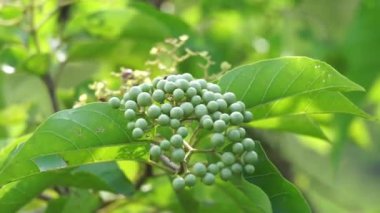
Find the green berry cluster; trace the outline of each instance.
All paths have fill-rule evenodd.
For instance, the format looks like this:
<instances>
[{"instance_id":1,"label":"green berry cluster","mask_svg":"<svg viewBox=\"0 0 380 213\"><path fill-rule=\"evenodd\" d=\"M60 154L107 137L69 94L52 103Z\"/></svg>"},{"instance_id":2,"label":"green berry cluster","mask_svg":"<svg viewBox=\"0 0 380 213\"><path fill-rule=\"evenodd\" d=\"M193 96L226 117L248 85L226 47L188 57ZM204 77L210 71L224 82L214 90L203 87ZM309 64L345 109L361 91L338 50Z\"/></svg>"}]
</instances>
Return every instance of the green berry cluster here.
<instances>
[{"instance_id":1,"label":"green berry cluster","mask_svg":"<svg viewBox=\"0 0 380 213\"><path fill-rule=\"evenodd\" d=\"M217 175L222 179L227 181L234 175L240 175L244 172L251 175L255 170L254 164L258 158L257 154L254 150L255 142L251 139L246 137L246 131L241 125L252 120L253 116L251 112L246 111L244 103L236 100L236 95L230 92L222 93L220 87L203 79L194 79L191 74L186 73L179 75L171 75L164 78L156 78L150 83L145 83L138 86L134 86L124 94L122 101L116 97L109 98L109 104L115 108L123 108L125 117L128 121L127 128L131 130L133 138L140 139L154 128L161 127L168 127L173 131L170 136L163 137L159 135L153 135L154 139L150 149L150 155L151 159L173 169L176 176L172 181L173 187L177 190L195 185L198 178L206 185L212 185ZM210 138L209 150L200 150L192 140L197 133L196 129L206 131ZM217 160L202 162L196 162L189 166L192 153L200 151L217 156Z\"/></svg>"}]
</instances>

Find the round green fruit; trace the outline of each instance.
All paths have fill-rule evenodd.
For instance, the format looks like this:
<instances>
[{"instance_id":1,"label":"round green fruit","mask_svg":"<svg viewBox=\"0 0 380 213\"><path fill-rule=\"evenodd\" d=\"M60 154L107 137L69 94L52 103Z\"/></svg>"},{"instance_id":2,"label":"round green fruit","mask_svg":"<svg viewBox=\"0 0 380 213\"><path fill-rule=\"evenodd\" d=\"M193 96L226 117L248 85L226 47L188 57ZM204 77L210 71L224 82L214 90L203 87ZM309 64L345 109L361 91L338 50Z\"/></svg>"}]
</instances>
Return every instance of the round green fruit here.
<instances>
[{"instance_id":1,"label":"round green fruit","mask_svg":"<svg viewBox=\"0 0 380 213\"><path fill-rule=\"evenodd\" d=\"M247 164L251 164L255 163L258 159L257 153L254 151L248 151L250 152L246 152L243 157L244 162Z\"/></svg>"},{"instance_id":2,"label":"round green fruit","mask_svg":"<svg viewBox=\"0 0 380 213\"><path fill-rule=\"evenodd\" d=\"M183 149L179 148L180 149L174 149L171 154L171 160L174 162L179 163L183 161L185 156L185 151Z\"/></svg>"},{"instance_id":3,"label":"round green fruit","mask_svg":"<svg viewBox=\"0 0 380 213\"><path fill-rule=\"evenodd\" d=\"M152 100L150 94L146 92L143 92L139 94L137 98L137 102L139 106L143 106L144 107L148 106L152 104Z\"/></svg>"},{"instance_id":4,"label":"round green fruit","mask_svg":"<svg viewBox=\"0 0 380 213\"><path fill-rule=\"evenodd\" d=\"M255 170L255 167L253 165L249 164L248 164L244 166L244 171L248 174L253 174Z\"/></svg>"},{"instance_id":5,"label":"round green fruit","mask_svg":"<svg viewBox=\"0 0 380 213\"><path fill-rule=\"evenodd\" d=\"M142 129L140 128L134 128L132 132L133 139L134 138L136 138L137 139L142 137L144 133Z\"/></svg>"},{"instance_id":6,"label":"round green fruit","mask_svg":"<svg viewBox=\"0 0 380 213\"><path fill-rule=\"evenodd\" d=\"M111 107L115 108L119 108L120 106L120 99L116 97L111 97L108 101L108 102L111 106Z\"/></svg>"},{"instance_id":7,"label":"round green fruit","mask_svg":"<svg viewBox=\"0 0 380 213\"><path fill-rule=\"evenodd\" d=\"M232 173L230 169L228 168L224 168L220 171L220 175L221 179L226 181L230 179L231 179L232 175Z\"/></svg>"},{"instance_id":8,"label":"round green fruit","mask_svg":"<svg viewBox=\"0 0 380 213\"><path fill-rule=\"evenodd\" d=\"M189 175L186 175L184 179L185 181L186 186L192 187L193 186L196 184L196 176L192 174L187 174Z\"/></svg>"},{"instance_id":9,"label":"round green fruit","mask_svg":"<svg viewBox=\"0 0 380 213\"><path fill-rule=\"evenodd\" d=\"M206 185L211 185L215 183L215 178L214 174L210 173L206 173L202 179L202 182Z\"/></svg>"},{"instance_id":10,"label":"round green fruit","mask_svg":"<svg viewBox=\"0 0 380 213\"><path fill-rule=\"evenodd\" d=\"M248 151L250 151L254 150L255 146L255 142L250 138L244 138L242 142L243 145L245 150Z\"/></svg>"},{"instance_id":11,"label":"round green fruit","mask_svg":"<svg viewBox=\"0 0 380 213\"><path fill-rule=\"evenodd\" d=\"M221 158L222 162L226 165L233 165L231 164L235 163L236 159L233 153L229 152L226 152L222 154Z\"/></svg>"},{"instance_id":12,"label":"round green fruit","mask_svg":"<svg viewBox=\"0 0 380 213\"><path fill-rule=\"evenodd\" d=\"M202 163L198 162L194 164L192 168L192 171L194 175L202 177L206 174L207 170L206 166Z\"/></svg>"},{"instance_id":13,"label":"round green fruit","mask_svg":"<svg viewBox=\"0 0 380 213\"><path fill-rule=\"evenodd\" d=\"M176 177L172 182L172 184L173 188L177 191L184 189L185 185L185 180L181 177Z\"/></svg>"}]
</instances>

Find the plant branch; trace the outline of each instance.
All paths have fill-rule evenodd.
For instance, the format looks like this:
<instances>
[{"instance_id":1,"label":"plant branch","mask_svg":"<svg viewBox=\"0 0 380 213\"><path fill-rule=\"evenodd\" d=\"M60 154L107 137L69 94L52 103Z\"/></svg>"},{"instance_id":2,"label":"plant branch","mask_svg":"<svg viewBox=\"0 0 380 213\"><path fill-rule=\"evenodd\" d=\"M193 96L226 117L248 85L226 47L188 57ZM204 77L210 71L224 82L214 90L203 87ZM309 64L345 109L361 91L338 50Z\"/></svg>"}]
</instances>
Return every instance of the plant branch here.
<instances>
[{"instance_id":1,"label":"plant branch","mask_svg":"<svg viewBox=\"0 0 380 213\"><path fill-rule=\"evenodd\" d=\"M42 75L42 79L48 91L48 92L50 99L51 104L54 112L55 112L59 111L59 107L58 100L56 96L56 90L54 82L50 74L48 73L43 76Z\"/></svg>"}]
</instances>

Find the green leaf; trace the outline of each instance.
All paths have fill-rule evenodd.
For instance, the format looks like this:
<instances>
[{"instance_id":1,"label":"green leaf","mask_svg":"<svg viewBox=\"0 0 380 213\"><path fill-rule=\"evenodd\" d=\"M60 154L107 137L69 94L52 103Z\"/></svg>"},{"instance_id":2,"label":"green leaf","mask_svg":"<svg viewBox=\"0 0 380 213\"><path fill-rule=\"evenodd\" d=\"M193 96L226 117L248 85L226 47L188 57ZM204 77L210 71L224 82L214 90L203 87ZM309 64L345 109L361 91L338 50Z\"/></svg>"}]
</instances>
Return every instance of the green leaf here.
<instances>
[{"instance_id":1,"label":"green leaf","mask_svg":"<svg viewBox=\"0 0 380 213\"><path fill-rule=\"evenodd\" d=\"M317 92L309 93L285 98L274 102L270 102L265 104L254 107L251 110L255 116L255 120L265 119L287 115L312 114L337 113L344 113L369 118L370 116L358 107L342 94L340 92L322 91Z\"/></svg>"},{"instance_id":2,"label":"green leaf","mask_svg":"<svg viewBox=\"0 0 380 213\"><path fill-rule=\"evenodd\" d=\"M38 53L31 56L24 62L23 67L26 71L33 74L40 75L40 76L45 74L49 71L51 63L51 59L50 55L45 53L43 54Z\"/></svg>"},{"instance_id":3,"label":"green leaf","mask_svg":"<svg viewBox=\"0 0 380 213\"><path fill-rule=\"evenodd\" d=\"M47 188L56 185L91 189L96 190L103 190L123 194L129 196L134 192L134 185L126 178L124 174L119 168L115 162L108 162L102 163L81 166L74 169L67 169L58 171L42 173L5 185L0 190L0 209L6 209L6 212L14 212L18 210L38 195Z\"/></svg>"},{"instance_id":4,"label":"green leaf","mask_svg":"<svg viewBox=\"0 0 380 213\"><path fill-rule=\"evenodd\" d=\"M98 207L100 206L101 202L99 197L95 194L83 189L76 189L67 197L61 197L56 200L52 200L49 204L47 209L46 212L63 213L70 213L74 212L89 213L95 212Z\"/></svg>"},{"instance_id":5,"label":"green leaf","mask_svg":"<svg viewBox=\"0 0 380 213\"><path fill-rule=\"evenodd\" d=\"M304 213L311 212L311 210L308 204L302 195L295 186L285 179L280 173L277 169L270 161L263 150L260 144L258 142L256 150L259 156L259 162L256 163L256 172L252 175L246 175L245 178L250 182L260 187L268 196L272 204L273 212L277 213L289 213L300 212Z\"/></svg>"},{"instance_id":6,"label":"green leaf","mask_svg":"<svg viewBox=\"0 0 380 213\"><path fill-rule=\"evenodd\" d=\"M318 122L311 117L310 116L301 114L302 115L288 115L266 119L251 122L249 125L250 126L262 129L274 130L279 131L285 131L293 133L298 134L319 138L325 140L329 140L322 130Z\"/></svg>"},{"instance_id":7,"label":"green leaf","mask_svg":"<svg viewBox=\"0 0 380 213\"><path fill-rule=\"evenodd\" d=\"M76 109L64 110L53 115L39 127L28 141L16 147L10 154L7 159L0 168L0 185L42 172L55 170L92 163L120 160L143 160L147 159L148 155L149 144L141 142L131 143L130 132L126 129L127 122L123 115L122 111L114 109L106 103L94 103Z\"/></svg>"},{"instance_id":8,"label":"green leaf","mask_svg":"<svg viewBox=\"0 0 380 213\"><path fill-rule=\"evenodd\" d=\"M243 101L248 108L254 107L287 97L296 95L325 90L336 91L362 91L365 89L351 81L342 75L329 65L323 62L305 57L283 57L274 59L260 61L252 64L238 67L232 70L226 74L220 79L219 84L223 91L231 91L235 93L238 99Z\"/></svg>"},{"instance_id":9,"label":"green leaf","mask_svg":"<svg viewBox=\"0 0 380 213\"><path fill-rule=\"evenodd\" d=\"M230 182L218 181L210 187L203 184L199 184L187 191L177 193L178 198L182 205L185 212L218 212L222 213L237 212L253 212L261 213L272 212L271 205L268 197L263 190L258 187L247 182L241 179L237 179Z\"/></svg>"}]
</instances>

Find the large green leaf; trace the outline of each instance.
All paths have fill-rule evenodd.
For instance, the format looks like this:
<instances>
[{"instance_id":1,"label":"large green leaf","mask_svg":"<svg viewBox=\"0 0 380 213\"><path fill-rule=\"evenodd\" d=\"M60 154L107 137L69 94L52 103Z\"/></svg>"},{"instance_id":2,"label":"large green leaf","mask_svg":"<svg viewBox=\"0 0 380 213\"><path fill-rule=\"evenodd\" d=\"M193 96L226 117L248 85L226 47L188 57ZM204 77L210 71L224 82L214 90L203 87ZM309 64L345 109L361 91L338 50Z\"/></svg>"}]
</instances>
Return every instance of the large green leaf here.
<instances>
[{"instance_id":1,"label":"large green leaf","mask_svg":"<svg viewBox=\"0 0 380 213\"><path fill-rule=\"evenodd\" d=\"M235 212L243 212L268 213L272 211L270 200L263 190L256 186L251 184L244 180L239 178L237 178L230 182L218 181L214 186L206 186L202 184L198 184L188 191L177 193L178 198L182 205L185 212L218 212L222 213Z\"/></svg>"},{"instance_id":2,"label":"large green leaf","mask_svg":"<svg viewBox=\"0 0 380 213\"><path fill-rule=\"evenodd\" d=\"M78 189L73 191L68 197L61 197L55 200L50 201L48 207L46 211L48 213L70 213L74 212L89 213L95 212L97 208L101 205L101 201L99 197L95 194L83 189Z\"/></svg>"},{"instance_id":3,"label":"large green leaf","mask_svg":"<svg viewBox=\"0 0 380 213\"><path fill-rule=\"evenodd\" d=\"M88 165L84 165L74 169L68 169L38 174L19 181L13 182L4 186L0 190L0 209L4 210L1 212L15 212L31 200L37 196L45 189L55 185L85 188L97 190L103 190L126 195L131 195L134 190L134 185L126 178L124 174L119 168L115 162L108 162L102 163Z\"/></svg>"},{"instance_id":4,"label":"large green leaf","mask_svg":"<svg viewBox=\"0 0 380 213\"><path fill-rule=\"evenodd\" d=\"M325 140L328 140L327 136L323 132L318 122L310 116L301 114L302 115L287 115L279 117L275 117L251 122L249 125L256 128L272 130L289 132L302 135L310 136L318 138Z\"/></svg>"},{"instance_id":5,"label":"large green leaf","mask_svg":"<svg viewBox=\"0 0 380 213\"><path fill-rule=\"evenodd\" d=\"M90 163L111 161L118 160L145 160L148 155L149 144L141 142L131 143L130 133L126 128L127 122L121 111L114 109L105 103L94 103L76 109L64 110L53 115L39 127L28 141L17 146L10 154L7 159L0 167L0 185L42 172L56 170Z\"/></svg>"},{"instance_id":6,"label":"large green leaf","mask_svg":"<svg viewBox=\"0 0 380 213\"><path fill-rule=\"evenodd\" d=\"M268 196L272 204L273 212L280 213L289 213L300 212L304 213L311 212L311 210L308 204L302 195L295 186L285 179L270 161L267 157L260 144L257 143L256 151L260 157L256 165L256 172L252 175L246 175L245 178L250 182L260 187Z\"/></svg>"},{"instance_id":7,"label":"large green leaf","mask_svg":"<svg viewBox=\"0 0 380 213\"><path fill-rule=\"evenodd\" d=\"M232 70L226 74L220 79L219 84L223 91L231 91L235 93L238 99L243 101L249 109L250 108L291 96L324 90L341 91L362 91L363 88L346 78L329 65L323 62L305 57L284 57L274 59L266 60L251 64L238 67Z\"/></svg>"},{"instance_id":8,"label":"large green leaf","mask_svg":"<svg viewBox=\"0 0 380 213\"><path fill-rule=\"evenodd\" d=\"M368 118L370 117L358 107L354 104L342 94L340 92L326 91L319 91L311 93L288 97L283 99L254 107L251 110L255 116L255 120L265 119L273 117L277 117L286 115L307 114L313 114L336 113L345 113L363 117Z\"/></svg>"}]
</instances>

